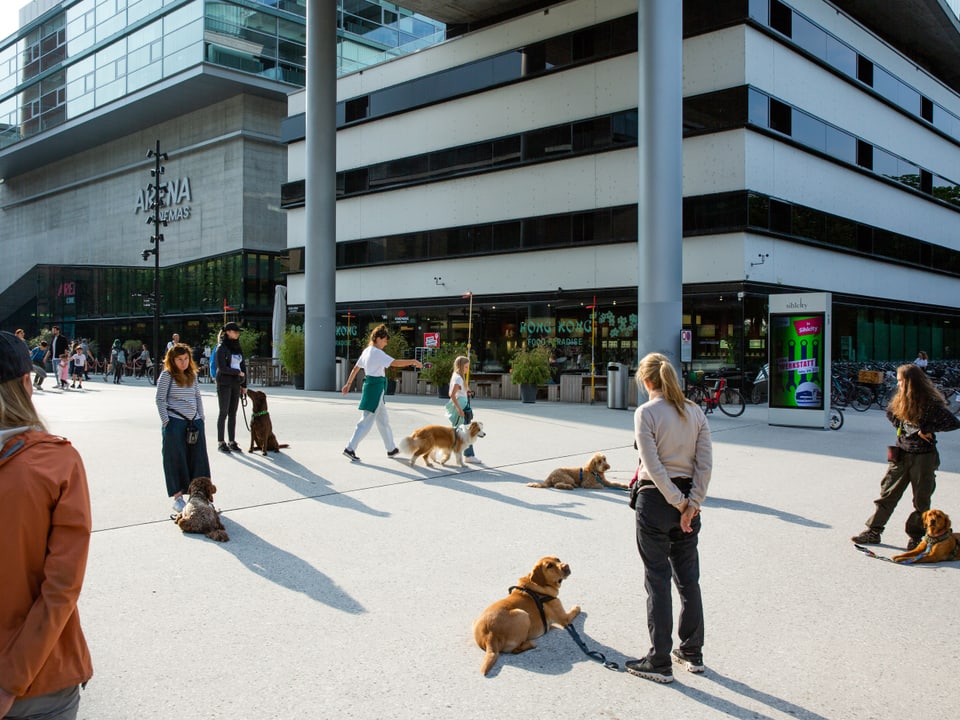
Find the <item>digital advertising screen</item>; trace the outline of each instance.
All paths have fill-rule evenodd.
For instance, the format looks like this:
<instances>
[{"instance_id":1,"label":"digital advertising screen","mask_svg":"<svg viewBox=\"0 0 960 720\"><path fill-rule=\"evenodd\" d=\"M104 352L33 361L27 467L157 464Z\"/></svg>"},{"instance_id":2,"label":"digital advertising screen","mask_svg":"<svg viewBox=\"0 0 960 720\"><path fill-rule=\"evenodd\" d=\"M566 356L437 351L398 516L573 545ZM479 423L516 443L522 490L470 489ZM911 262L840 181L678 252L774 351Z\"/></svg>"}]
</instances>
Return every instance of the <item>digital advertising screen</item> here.
<instances>
[{"instance_id":1,"label":"digital advertising screen","mask_svg":"<svg viewBox=\"0 0 960 720\"><path fill-rule=\"evenodd\" d=\"M824 340L825 313L787 314L770 314L770 328L769 406L776 408L823 410L825 374L824 354L826 344Z\"/></svg>"}]
</instances>

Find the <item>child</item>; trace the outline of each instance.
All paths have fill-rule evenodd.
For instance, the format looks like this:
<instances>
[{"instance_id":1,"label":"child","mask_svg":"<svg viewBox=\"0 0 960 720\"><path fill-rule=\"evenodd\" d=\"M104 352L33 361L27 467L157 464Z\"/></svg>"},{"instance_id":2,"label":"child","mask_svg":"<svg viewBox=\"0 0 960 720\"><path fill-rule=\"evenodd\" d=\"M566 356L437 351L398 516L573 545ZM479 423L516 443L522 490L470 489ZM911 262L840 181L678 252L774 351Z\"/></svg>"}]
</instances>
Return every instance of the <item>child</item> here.
<instances>
[{"instance_id":1,"label":"child","mask_svg":"<svg viewBox=\"0 0 960 720\"><path fill-rule=\"evenodd\" d=\"M71 357L73 373L71 388L75 383L78 389L82 389L82 383L84 376L86 361L86 356L81 345L77 344L74 347L74 353Z\"/></svg>"},{"instance_id":2,"label":"child","mask_svg":"<svg viewBox=\"0 0 960 720\"><path fill-rule=\"evenodd\" d=\"M64 351L60 357L58 373L59 382L61 389L67 389L67 384L69 377L69 356L68 351Z\"/></svg>"}]
</instances>

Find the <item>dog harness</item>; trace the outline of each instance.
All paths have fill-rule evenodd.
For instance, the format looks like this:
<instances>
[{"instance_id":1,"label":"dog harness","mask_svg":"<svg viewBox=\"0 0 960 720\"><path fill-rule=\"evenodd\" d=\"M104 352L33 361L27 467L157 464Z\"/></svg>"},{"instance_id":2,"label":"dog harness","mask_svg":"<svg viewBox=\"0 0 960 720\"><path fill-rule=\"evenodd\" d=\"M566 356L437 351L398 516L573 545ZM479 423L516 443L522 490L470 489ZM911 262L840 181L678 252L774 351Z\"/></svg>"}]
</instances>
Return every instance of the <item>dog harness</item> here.
<instances>
[{"instance_id":1,"label":"dog harness","mask_svg":"<svg viewBox=\"0 0 960 720\"><path fill-rule=\"evenodd\" d=\"M512 586L508 589L508 593L514 590L518 590L525 593L533 599L538 609L544 629L545 634L549 628L545 615L543 603L546 601L556 600L556 596L541 595L527 588L519 586Z\"/></svg>"},{"instance_id":2,"label":"dog harness","mask_svg":"<svg viewBox=\"0 0 960 720\"><path fill-rule=\"evenodd\" d=\"M932 537L928 534L923 537L927 544L927 552L931 551L933 546L940 543L948 540L953 537L952 526L945 531L945 532L938 536ZM948 561L956 560L960 554L960 542L955 542L953 549L949 556L945 559Z\"/></svg>"},{"instance_id":3,"label":"dog harness","mask_svg":"<svg viewBox=\"0 0 960 720\"><path fill-rule=\"evenodd\" d=\"M584 474L584 470L581 466L579 469L579 482L582 487ZM598 483L602 484L600 477L600 473L595 472L591 474L593 474L595 478Z\"/></svg>"}]
</instances>

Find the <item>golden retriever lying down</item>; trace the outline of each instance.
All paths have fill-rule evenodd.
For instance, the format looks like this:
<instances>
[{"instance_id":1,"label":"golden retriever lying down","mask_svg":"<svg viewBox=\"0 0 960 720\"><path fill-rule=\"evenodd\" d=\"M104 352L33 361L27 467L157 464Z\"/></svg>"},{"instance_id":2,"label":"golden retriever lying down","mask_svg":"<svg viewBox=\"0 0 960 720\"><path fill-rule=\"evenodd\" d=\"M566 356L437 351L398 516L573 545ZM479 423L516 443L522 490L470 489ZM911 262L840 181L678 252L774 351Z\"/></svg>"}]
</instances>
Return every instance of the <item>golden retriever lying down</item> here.
<instances>
[{"instance_id":1,"label":"golden retriever lying down","mask_svg":"<svg viewBox=\"0 0 960 720\"><path fill-rule=\"evenodd\" d=\"M529 487L544 488L553 487L564 490L570 490L580 487L591 489L596 489L603 486L622 489L629 489L627 485L609 481L605 478L605 472L611 467L602 453L596 453L584 467L573 467L559 468L552 471L543 483L528 483Z\"/></svg>"},{"instance_id":2,"label":"golden retriever lying down","mask_svg":"<svg viewBox=\"0 0 960 720\"><path fill-rule=\"evenodd\" d=\"M219 514L212 503L213 497L217 490L209 477L198 477L191 481L188 492L189 500L183 510L173 517L174 521L183 532L188 533L204 534L210 539L220 542L228 541L229 537L220 519Z\"/></svg>"},{"instance_id":3,"label":"golden retriever lying down","mask_svg":"<svg viewBox=\"0 0 960 720\"><path fill-rule=\"evenodd\" d=\"M926 533L914 550L892 557L893 562L908 564L917 563L930 563L956 560L960 559L960 534L952 532L950 517L938 509L932 509L924 512L922 518Z\"/></svg>"},{"instance_id":4,"label":"golden retriever lying down","mask_svg":"<svg viewBox=\"0 0 960 720\"><path fill-rule=\"evenodd\" d=\"M400 441L399 446L403 452L411 455L410 464L414 465L419 457L423 457L425 465L433 467L430 461L430 454L435 452L442 466L453 453L460 467L464 468L463 452L479 438L486 436L481 422L473 421L468 424L462 424L456 427L437 425L430 425L417 429L409 436Z\"/></svg>"},{"instance_id":5,"label":"golden retriever lying down","mask_svg":"<svg viewBox=\"0 0 960 720\"><path fill-rule=\"evenodd\" d=\"M511 652L516 654L536 647L532 640L545 634L553 624L564 628L577 617L581 610L579 606L574 606L569 613L565 611L558 597L560 586L563 580L570 575L570 567L556 557L546 556L538 561L529 575L519 578L516 586L512 587L508 596L492 604L478 617L473 626L474 638L480 648L487 651L480 669L484 675L489 673L501 652Z\"/></svg>"}]
</instances>

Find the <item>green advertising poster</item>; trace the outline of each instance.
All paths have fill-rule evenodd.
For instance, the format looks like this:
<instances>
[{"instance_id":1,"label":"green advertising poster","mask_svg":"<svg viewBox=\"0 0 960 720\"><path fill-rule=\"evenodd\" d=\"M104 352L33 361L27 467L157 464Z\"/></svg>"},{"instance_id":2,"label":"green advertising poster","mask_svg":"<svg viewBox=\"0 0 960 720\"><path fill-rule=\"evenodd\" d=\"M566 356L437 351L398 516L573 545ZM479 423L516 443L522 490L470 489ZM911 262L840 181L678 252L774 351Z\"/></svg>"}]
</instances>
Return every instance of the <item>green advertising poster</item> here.
<instances>
[{"instance_id":1,"label":"green advertising poster","mask_svg":"<svg viewBox=\"0 0 960 720\"><path fill-rule=\"evenodd\" d=\"M769 398L770 407L779 408L824 410L824 313L811 314L771 314L770 347L771 356Z\"/></svg>"}]
</instances>

